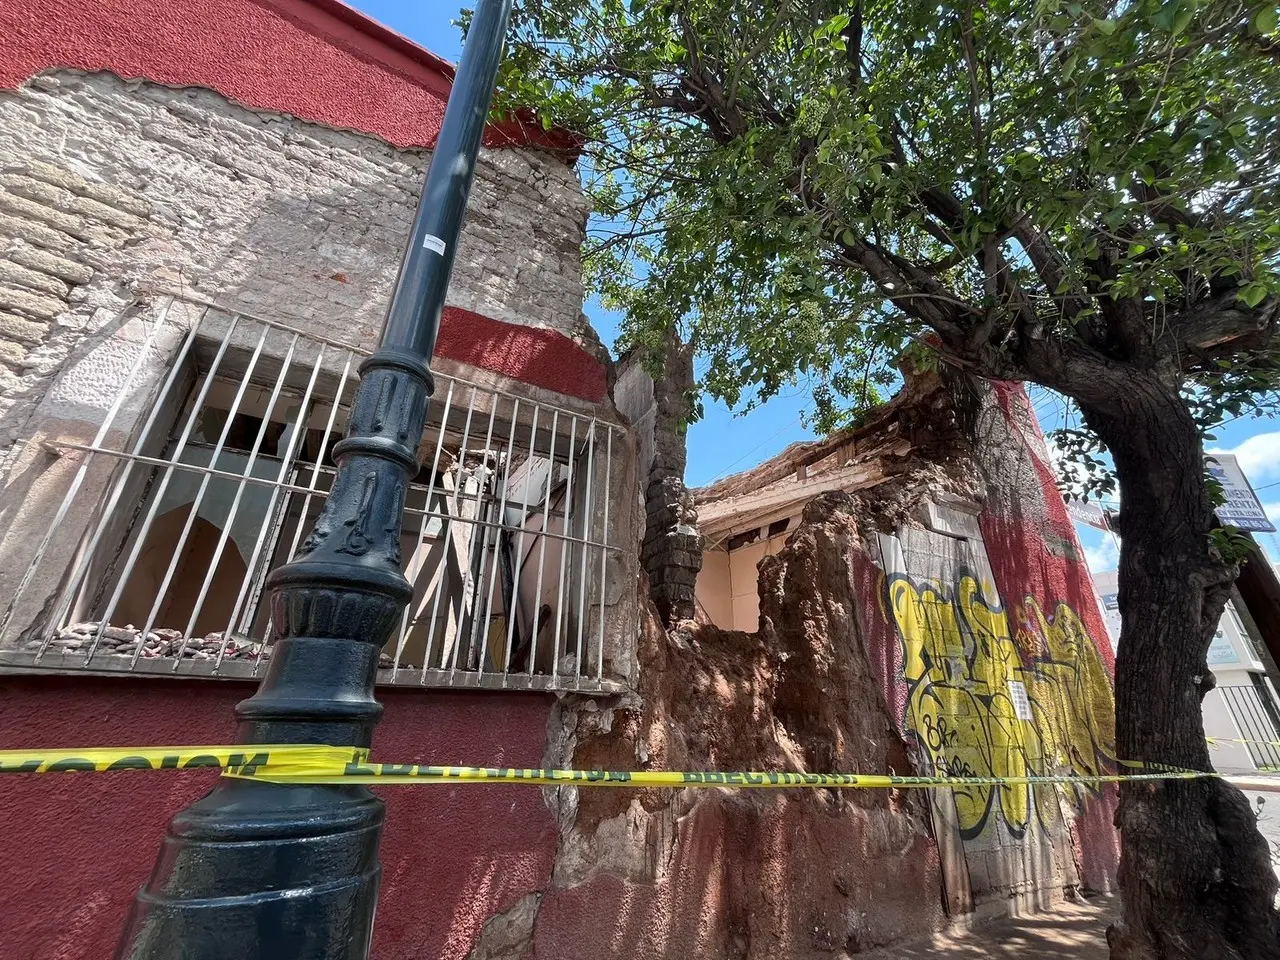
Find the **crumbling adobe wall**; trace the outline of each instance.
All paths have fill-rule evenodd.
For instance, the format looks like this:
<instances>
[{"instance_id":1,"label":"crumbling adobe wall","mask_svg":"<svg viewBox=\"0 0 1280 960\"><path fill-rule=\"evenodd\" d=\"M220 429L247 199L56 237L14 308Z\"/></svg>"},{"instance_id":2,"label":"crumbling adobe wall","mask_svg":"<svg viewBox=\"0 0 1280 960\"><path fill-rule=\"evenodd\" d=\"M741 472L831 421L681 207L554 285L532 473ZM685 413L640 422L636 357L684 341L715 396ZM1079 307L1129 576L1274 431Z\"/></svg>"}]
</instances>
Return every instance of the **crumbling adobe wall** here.
<instances>
[{"instance_id":1,"label":"crumbling adobe wall","mask_svg":"<svg viewBox=\"0 0 1280 960\"><path fill-rule=\"evenodd\" d=\"M545 790L560 825L560 841L550 886L489 922L470 960L632 957L638 943L656 959L749 960L841 957L937 928L944 924L937 850L929 834L919 796L909 791L813 789L782 791L727 789L650 790L560 787ZM550 719L545 765L585 768L879 772L908 769L904 746L882 697L859 630L850 558L863 551L853 498L838 493L813 502L784 550L761 565L761 630L751 634L686 623L666 633L651 604L642 626L639 696L625 703L563 700Z\"/></svg>"}]
</instances>

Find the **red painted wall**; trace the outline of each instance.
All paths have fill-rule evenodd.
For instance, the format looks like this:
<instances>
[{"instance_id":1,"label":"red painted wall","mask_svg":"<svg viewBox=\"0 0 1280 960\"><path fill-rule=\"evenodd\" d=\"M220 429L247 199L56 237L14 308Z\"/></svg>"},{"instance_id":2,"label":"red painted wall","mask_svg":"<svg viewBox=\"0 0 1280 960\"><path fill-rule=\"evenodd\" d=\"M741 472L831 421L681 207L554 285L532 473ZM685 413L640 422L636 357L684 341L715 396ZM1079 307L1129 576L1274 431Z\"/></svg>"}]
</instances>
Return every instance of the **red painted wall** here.
<instances>
[{"instance_id":1,"label":"red painted wall","mask_svg":"<svg viewBox=\"0 0 1280 960\"><path fill-rule=\"evenodd\" d=\"M1020 384L994 382L995 399L1013 442L1023 445L1023 456L1033 465L1039 488L1039 498L1024 497L1018 505L1024 512L1010 516L988 509L978 518L998 591L1011 615L1011 630L1019 627L1012 619L1018 604L1032 598L1048 616L1059 603L1066 603L1081 618L1109 674L1114 677L1114 654L1081 546L1056 481L1052 466L1043 458L1037 438L1040 430L1027 394ZM1073 827L1083 883L1093 890L1107 890L1113 887L1119 862L1119 836L1113 825L1119 790L1113 783L1086 797ZM1043 513L1032 513L1030 507L1039 500L1043 502ZM1036 435L1028 435L1022 424L1027 424Z\"/></svg>"},{"instance_id":2,"label":"red painted wall","mask_svg":"<svg viewBox=\"0 0 1280 960\"><path fill-rule=\"evenodd\" d=\"M4 877L4 905L0 912L0 955L7 960L101 960L112 955L134 893L149 872L169 816L210 789L216 773L127 771L115 773L4 777L0 784L0 876ZM464 960L486 918L549 884L558 831L536 787L450 785L380 788L388 810L381 851L384 874L373 947L374 960ZM0 680L0 748L218 744L233 736L233 704L253 692L249 684L217 681L36 677ZM394 761L509 766L540 766L550 696L437 692L380 689L386 711L374 741L374 756Z\"/></svg>"},{"instance_id":3,"label":"red painted wall","mask_svg":"<svg viewBox=\"0 0 1280 960\"><path fill-rule=\"evenodd\" d=\"M12 88L43 70L60 67L109 71L125 78L146 78L163 85L208 87L245 106L296 115L302 119L374 134L399 147L432 146L438 134L454 70L448 63L336 0L8 0L0 5L0 88ZM489 129L485 141L492 146L538 145L573 152L575 141L562 131L543 131L540 124L515 122Z\"/></svg>"},{"instance_id":4,"label":"red painted wall","mask_svg":"<svg viewBox=\"0 0 1280 960\"><path fill-rule=\"evenodd\" d=\"M998 407L1015 442L1022 442L1025 457L1033 466L1043 504L1043 515L1003 516L993 510L984 511L980 523L999 591L1007 604L1030 594L1047 611L1049 601L1068 603L1084 623L1110 673L1114 674L1114 655L1084 555L1051 466L1042 456L1036 436L1025 436L1021 423L1027 423L1039 434L1039 427L1028 397L1020 384L996 382L992 384ZM1065 550L1050 550L1048 537L1074 551L1075 557L1064 556ZM1025 499L1024 507L1036 501Z\"/></svg>"},{"instance_id":5,"label":"red painted wall","mask_svg":"<svg viewBox=\"0 0 1280 960\"><path fill-rule=\"evenodd\" d=\"M602 402L606 397L607 379L604 365L572 340L556 331L506 323L455 307L447 307L444 312L435 354L496 372L533 385L593 402Z\"/></svg>"}]
</instances>

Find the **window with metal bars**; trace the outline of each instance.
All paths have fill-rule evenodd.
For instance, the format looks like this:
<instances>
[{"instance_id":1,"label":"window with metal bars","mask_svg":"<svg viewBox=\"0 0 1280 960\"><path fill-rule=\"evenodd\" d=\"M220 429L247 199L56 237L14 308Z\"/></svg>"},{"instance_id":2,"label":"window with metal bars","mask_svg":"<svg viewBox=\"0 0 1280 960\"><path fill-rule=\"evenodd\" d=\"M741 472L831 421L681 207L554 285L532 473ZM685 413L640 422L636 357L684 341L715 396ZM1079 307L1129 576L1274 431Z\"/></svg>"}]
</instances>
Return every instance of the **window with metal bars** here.
<instances>
[{"instance_id":1,"label":"window with metal bars","mask_svg":"<svg viewBox=\"0 0 1280 960\"><path fill-rule=\"evenodd\" d=\"M112 479L98 503L84 502L73 482L18 592L39 575L51 542L80 528L63 522L71 513L92 512L49 616L0 660L6 666L244 677L261 673L276 637L264 585L268 572L297 554L331 487L337 469L331 454L345 427L360 351L257 318L206 309L185 338L140 428L113 447L108 423L90 445L70 445L86 454L83 471L102 458L112 462ZM381 681L400 684L553 689L606 689L604 591L618 552L609 533L617 423L440 375L420 450L421 468L407 491L401 548L415 593L399 627L383 649Z\"/></svg>"}]
</instances>

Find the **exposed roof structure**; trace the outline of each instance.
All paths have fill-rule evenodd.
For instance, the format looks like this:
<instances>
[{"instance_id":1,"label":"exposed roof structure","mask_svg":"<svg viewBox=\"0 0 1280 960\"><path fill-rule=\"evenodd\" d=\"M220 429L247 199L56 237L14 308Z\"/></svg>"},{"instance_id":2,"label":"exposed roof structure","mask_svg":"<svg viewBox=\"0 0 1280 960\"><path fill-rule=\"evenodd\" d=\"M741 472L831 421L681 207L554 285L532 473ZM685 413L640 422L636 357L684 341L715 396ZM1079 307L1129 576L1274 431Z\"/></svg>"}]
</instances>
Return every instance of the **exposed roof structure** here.
<instances>
[{"instance_id":1,"label":"exposed roof structure","mask_svg":"<svg viewBox=\"0 0 1280 960\"><path fill-rule=\"evenodd\" d=\"M814 496L832 490L851 492L868 489L899 477L920 464L918 455L929 450L936 462L939 444L946 444L956 451L960 436L951 400L939 378L931 373L910 376L902 390L863 422L819 440L795 443L760 465L694 491L700 530L711 547L735 532L753 529L795 514Z\"/></svg>"}]
</instances>

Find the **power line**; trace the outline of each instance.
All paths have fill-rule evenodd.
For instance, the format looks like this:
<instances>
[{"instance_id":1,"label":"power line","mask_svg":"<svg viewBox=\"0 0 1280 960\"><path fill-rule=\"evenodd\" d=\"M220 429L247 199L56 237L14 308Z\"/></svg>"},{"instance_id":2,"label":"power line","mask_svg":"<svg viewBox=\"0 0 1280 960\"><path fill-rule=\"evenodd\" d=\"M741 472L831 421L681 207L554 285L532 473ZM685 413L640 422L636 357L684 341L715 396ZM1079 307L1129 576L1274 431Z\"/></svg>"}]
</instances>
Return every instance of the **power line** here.
<instances>
[{"instance_id":1,"label":"power line","mask_svg":"<svg viewBox=\"0 0 1280 960\"><path fill-rule=\"evenodd\" d=\"M792 421L745 453L727 466L719 473L708 480L704 485L708 485L725 476L737 465L776 438L800 423L803 414L798 414Z\"/></svg>"}]
</instances>

